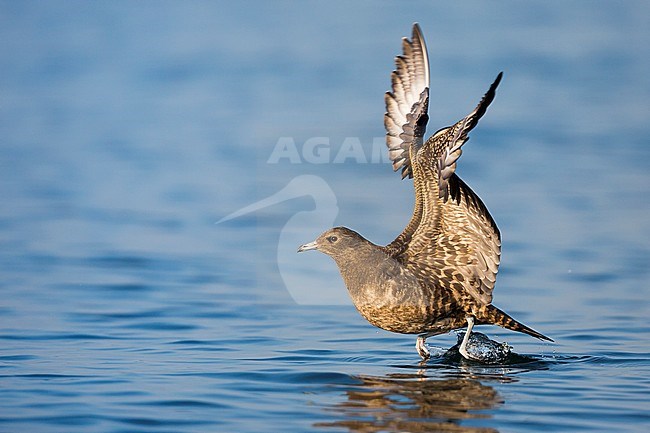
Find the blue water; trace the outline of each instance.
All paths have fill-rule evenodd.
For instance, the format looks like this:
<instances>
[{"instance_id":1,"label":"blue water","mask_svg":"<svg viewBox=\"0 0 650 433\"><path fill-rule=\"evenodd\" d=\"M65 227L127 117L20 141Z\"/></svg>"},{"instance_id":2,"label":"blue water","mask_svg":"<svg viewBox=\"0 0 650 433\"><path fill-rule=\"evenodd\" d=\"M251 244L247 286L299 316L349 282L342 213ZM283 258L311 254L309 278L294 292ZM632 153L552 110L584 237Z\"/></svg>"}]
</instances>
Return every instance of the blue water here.
<instances>
[{"instance_id":1,"label":"blue water","mask_svg":"<svg viewBox=\"0 0 650 433\"><path fill-rule=\"evenodd\" d=\"M650 423L649 267L650 263L650 55L649 6L644 2L463 2L459 4L384 2L0 2L0 432L231 432L418 432L649 431ZM502 263L493 303L556 341L553 345L494 327L478 328L526 357L507 365L481 366L441 356L457 340L454 333L428 339L435 357L423 366L415 352L413 336L394 335L369 326L353 309L331 259L316 253L295 254L295 248L333 224L349 226L376 243L389 243L411 216L412 190L381 158L383 101L395 55L414 21L421 22L432 61L431 132L458 119L471 110L499 71L506 71L495 101L465 148L457 173L483 198L503 233Z\"/></svg>"}]
</instances>

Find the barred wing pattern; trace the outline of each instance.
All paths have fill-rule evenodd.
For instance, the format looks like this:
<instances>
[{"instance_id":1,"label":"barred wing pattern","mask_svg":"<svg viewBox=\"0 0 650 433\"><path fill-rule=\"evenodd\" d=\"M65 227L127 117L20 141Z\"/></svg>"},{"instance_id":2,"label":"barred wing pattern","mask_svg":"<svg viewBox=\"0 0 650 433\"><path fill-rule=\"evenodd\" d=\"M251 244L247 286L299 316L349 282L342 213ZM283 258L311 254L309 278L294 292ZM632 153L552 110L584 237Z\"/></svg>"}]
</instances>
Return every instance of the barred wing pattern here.
<instances>
[{"instance_id":1,"label":"barred wing pattern","mask_svg":"<svg viewBox=\"0 0 650 433\"><path fill-rule=\"evenodd\" d=\"M384 116L384 122L387 133L386 138L389 154L395 171L402 169L402 178L413 177L411 166L411 145L416 152L422 145L428 119L429 81L429 67L427 50L422 33L418 24L414 24L411 42L406 38L402 39L403 54L396 57L396 70L391 73L392 91L385 94L386 112Z\"/></svg>"},{"instance_id":2,"label":"barred wing pattern","mask_svg":"<svg viewBox=\"0 0 650 433\"><path fill-rule=\"evenodd\" d=\"M461 147L469 139L468 134L476 125L493 99L502 74L498 74L497 78L476 108L467 116L452 126L439 131L426 142L416 156L414 183L420 184L419 189L424 193L421 219L404 254L406 266L422 278L427 278L452 291L458 300L470 300L482 305L490 304L500 261L501 242L499 230L482 201L455 173L456 163L461 153Z\"/></svg>"}]
</instances>

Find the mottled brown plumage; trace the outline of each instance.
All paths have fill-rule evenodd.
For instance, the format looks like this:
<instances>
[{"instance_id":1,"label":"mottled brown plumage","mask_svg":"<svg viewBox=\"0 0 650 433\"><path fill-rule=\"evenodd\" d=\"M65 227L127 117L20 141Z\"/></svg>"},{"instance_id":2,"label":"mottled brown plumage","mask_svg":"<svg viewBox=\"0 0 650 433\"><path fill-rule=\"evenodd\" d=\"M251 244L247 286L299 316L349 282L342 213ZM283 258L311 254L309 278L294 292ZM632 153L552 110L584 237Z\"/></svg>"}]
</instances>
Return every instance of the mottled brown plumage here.
<instances>
[{"instance_id":1,"label":"mottled brown plumage","mask_svg":"<svg viewBox=\"0 0 650 433\"><path fill-rule=\"evenodd\" d=\"M424 136L428 119L429 83L429 67L426 47L419 26L414 24L412 41L403 38L403 54L396 58L396 70L391 74L392 90L385 95L386 112L384 121L387 133L387 146L395 171L401 169L402 178L413 178L415 195L414 212L409 224L397 238L385 247L375 245L350 229L339 227L326 231L314 242L300 246L299 251L317 249L329 255L335 260L355 306L364 318L377 327L399 333L420 334L416 346L423 359L429 356L424 342L427 337L463 327L467 323L468 329L460 351L467 358L466 344L474 324L494 324L546 340L550 339L518 322L491 304L500 258L501 243L499 230L482 201L455 173L456 163L462 152L461 148L491 102L502 77L500 73L483 98L473 111L450 127L442 128L424 142Z\"/></svg>"}]
</instances>

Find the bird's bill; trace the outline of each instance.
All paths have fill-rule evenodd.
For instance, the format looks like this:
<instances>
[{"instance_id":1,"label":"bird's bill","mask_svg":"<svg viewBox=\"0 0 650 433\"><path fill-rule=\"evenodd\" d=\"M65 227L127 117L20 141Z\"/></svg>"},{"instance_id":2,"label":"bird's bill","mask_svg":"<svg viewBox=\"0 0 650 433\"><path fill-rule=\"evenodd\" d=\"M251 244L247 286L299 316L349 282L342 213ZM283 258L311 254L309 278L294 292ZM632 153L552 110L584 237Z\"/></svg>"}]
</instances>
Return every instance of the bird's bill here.
<instances>
[{"instance_id":1,"label":"bird's bill","mask_svg":"<svg viewBox=\"0 0 650 433\"><path fill-rule=\"evenodd\" d=\"M314 242L307 243L300 246L297 251L299 253L304 251L313 250L318 248L318 245L316 241L312 241Z\"/></svg>"}]
</instances>

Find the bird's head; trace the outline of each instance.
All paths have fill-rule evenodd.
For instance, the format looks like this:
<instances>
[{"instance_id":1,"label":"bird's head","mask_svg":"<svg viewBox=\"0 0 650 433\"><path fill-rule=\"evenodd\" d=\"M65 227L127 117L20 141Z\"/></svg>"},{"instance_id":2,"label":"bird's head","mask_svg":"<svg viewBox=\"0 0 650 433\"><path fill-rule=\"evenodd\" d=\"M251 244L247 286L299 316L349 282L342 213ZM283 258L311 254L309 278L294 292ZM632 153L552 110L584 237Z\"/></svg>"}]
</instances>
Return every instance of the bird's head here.
<instances>
[{"instance_id":1,"label":"bird's head","mask_svg":"<svg viewBox=\"0 0 650 433\"><path fill-rule=\"evenodd\" d=\"M345 227L336 227L323 232L318 238L312 242L302 245L298 248L298 252L313 250L317 250L333 257L344 255L358 250L360 246L369 242L356 232Z\"/></svg>"}]
</instances>

